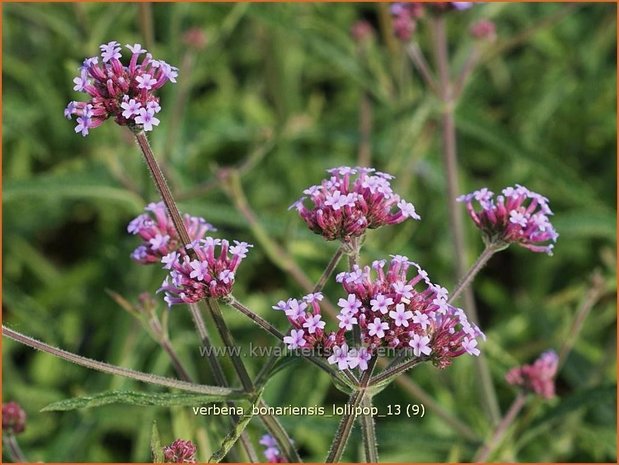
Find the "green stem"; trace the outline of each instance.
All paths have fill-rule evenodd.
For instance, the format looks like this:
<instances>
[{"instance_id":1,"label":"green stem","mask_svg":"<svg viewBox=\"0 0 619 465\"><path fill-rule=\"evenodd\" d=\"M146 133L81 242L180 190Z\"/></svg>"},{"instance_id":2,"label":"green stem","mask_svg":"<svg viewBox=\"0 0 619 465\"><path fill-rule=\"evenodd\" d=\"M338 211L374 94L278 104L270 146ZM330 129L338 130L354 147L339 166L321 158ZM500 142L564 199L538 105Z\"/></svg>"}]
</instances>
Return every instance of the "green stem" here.
<instances>
[{"instance_id":1,"label":"green stem","mask_svg":"<svg viewBox=\"0 0 619 465\"><path fill-rule=\"evenodd\" d=\"M10 457L13 462L20 463L27 463L29 462L23 453L18 443L16 438L13 433L9 433L3 437L3 441Z\"/></svg>"},{"instance_id":2,"label":"green stem","mask_svg":"<svg viewBox=\"0 0 619 465\"><path fill-rule=\"evenodd\" d=\"M514 420L526 402L526 395L521 392L520 391L506 414L497 426L493 435L479 450L475 455L472 462L486 462L489 457L496 449L500 444L507 430Z\"/></svg>"},{"instance_id":3,"label":"green stem","mask_svg":"<svg viewBox=\"0 0 619 465\"><path fill-rule=\"evenodd\" d=\"M314 293L321 292L324 286L331 275L339 263L341 259L345 252L345 247L342 243L330 260L318 281L314 287L313 290Z\"/></svg>"},{"instance_id":4,"label":"green stem","mask_svg":"<svg viewBox=\"0 0 619 465\"><path fill-rule=\"evenodd\" d=\"M450 295L448 302L450 304L454 302L473 280L479 272L496 252L502 249L494 245L487 245L476 261L461 279Z\"/></svg>"},{"instance_id":5,"label":"green stem","mask_svg":"<svg viewBox=\"0 0 619 465\"><path fill-rule=\"evenodd\" d=\"M354 414L345 413L334 436L334 438L326 459L324 463L331 463L339 461L345 449L351 434L356 417ZM371 377L373 371L375 367L378 357L374 357L370 362L368 368L363 374L358 386L357 390L352 393L347 403L346 412L355 412L359 406L363 403L364 399L367 395L367 390Z\"/></svg>"},{"instance_id":6,"label":"green stem","mask_svg":"<svg viewBox=\"0 0 619 465\"><path fill-rule=\"evenodd\" d=\"M274 336L281 341L283 340L284 334L282 333L270 323L242 304L234 297L230 295L224 299L224 302L238 310L253 321L255 323L269 333Z\"/></svg>"},{"instance_id":7,"label":"green stem","mask_svg":"<svg viewBox=\"0 0 619 465\"><path fill-rule=\"evenodd\" d=\"M236 344L233 336L226 324L220 309L218 301L215 299L209 298L206 302L211 312L212 317L222 340L225 346L229 348L235 348ZM240 354L233 350L229 350L229 355L235 370L246 392L250 393L254 392L254 386L250 376L240 356Z\"/></svg>"},{"instance_id":8,"label":"green stem","mask_svg":"<svg viewBox=\"0 0 619 465\"><path fill-rule=\"evenodd\" d=\"M361 430L362 434L362 440L365 456L365 461L368 463L378 463L379 459L378 455L377 442L374 419L372 415L368 415L362 414L360 417ZM368 395L361 401L361 406L369 411L372 406L372 398Z\"/></svg>"},{"instance_id":9,"label":"green stem","mask_svg":"<svg viewBox=\"0 0 619 465\"><path fill-rule=\"evenodd\" d=\"M84 367L110 374L125 377L152 384L183 390L183 391L224 396L229 395L238 394L239 390L215 386L201 385L150 374L137 371L94 360L54 347L6 327L3 324L2 329L3 335L13 340L35 349L48 353L57 357Z\"/></svg>"},{"instance_id":10,"label":"green stem","mask_svg":"<svg viewBox=\"0 0 619 465\"><path fill-rule=\"evenodd\" d=\"M431 22L434 38L434 52L439 78L439 96L443 103L442 116L443 161L447 184L447 198L449 225L452 236L455 258L455 276L464 276L466 270L465 258L466 256L463 219L456 198L460 190L458 181L455 119L454 117L455 103L449 70L449 60L445 19L443 14L433 17ZM480 395L489 416L493 423L497 423L501 417L496 393L485 355L476 358L475 364L481 387ZM479 320L476 310L474 296L471 288L465 288L465 310L472 321L477 324Z\"/></svg>"},{"instance_id":11,"label":"green stem","mask_svg":"<svg viewBox=\"0 0 619 465\"><path fill-rule=\"evenodd\" d=\"M167 337L165 337L160 340L160 345L170 358L176 372L181 380L191 382L191 378L189 374L185 368L172 345Z\"/></svg>"},{"instance_id":12,"label":"green stem","mask_svg":"<svg viewBox=\"0 0 619 465\"><path fill-rule=\"evenodd\" d=\"M378 375L372 378L370 382L370 386L380 386L392 381L396 377L408 370L425 361L428 359L424 357L415 357L412 359L404 362L385 370Z\"/></svg>"}]
</instances>

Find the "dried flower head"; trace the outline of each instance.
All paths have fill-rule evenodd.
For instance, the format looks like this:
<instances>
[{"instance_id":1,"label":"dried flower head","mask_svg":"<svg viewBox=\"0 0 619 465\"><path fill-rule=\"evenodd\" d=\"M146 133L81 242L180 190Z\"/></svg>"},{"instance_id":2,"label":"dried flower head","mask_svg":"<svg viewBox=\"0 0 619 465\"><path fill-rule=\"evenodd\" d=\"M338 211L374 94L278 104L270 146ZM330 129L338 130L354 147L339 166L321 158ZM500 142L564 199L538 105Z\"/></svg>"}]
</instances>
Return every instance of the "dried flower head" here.
<instances>
[{"instance_id":1,"label":"dried flower head","mask_svg":"<svg viewBox=\"0 0 619 465\"><path fill-rule=\"evenodd\" d=\"M278 447L277 443L274 437L268 434L264 434L260 439L259 444L265 446L264 455L268 463L281 463L285 462Z\"/></svg>"},{"instance_id":2,"label":"dried flower head","mask_svg":"<svg viewBox=\"0 0 619 465\"><path fill-rule=\"evenodd\" d=\"M531 365L525 365L513 368L506 374L506 379L508 383L515 386L519 386L528 391L533 392L547 399L554 397L555 393L555 377L557 372L559 359L557 355L554 351L546 351Z\"/></svg>"},{"instance_id":3,"label":"dried flower head","mask_svg":"<svg viewBox=\"0 0 619 465\"><path fill-rule=\"evenodd\" d=\"M551 256L554 245L548 242L556 243L558 235L547 217L553 214L548 205L548 199L519 185L513 187L507 187L494 199L494 194L486 188L458 197L457 201L466 203L467 210L477 227L482 231L485 244L504 245L515 243L535 252L544 252ZM476 211L473 206L473 201L477 201L482 210Z\"/></svg>"},{"instance_id":4,"label":"dried flower head","mask_svg":"<svg viewBox=\"0 0 619 465\"><path fill-rule=\"evenodd\" d=\"M465 354L478 355L477 338L483 335L477 326L469 322L463 310L447 304L447 290L430 282L425 271L404 256L393 256L387 269L385 260L374 261L371 267L354 267L353 271L337 274L336 281L341 283L347 294L346 298L339 299L338 305L341 309L337 317L339 329L327 333L321 316L320 303L323 294L318 293L307 295L301 301L294 299L279 302L273 309L284 311L293 328L284 341L290 349L303 348L320 348L331 354L328 360L331 364L337 364L339 369L358 368L363 371L378 348L407 349L413 356L432 361L437 366L442 368L448 366L453 358ZM355 325L359 327L363 347L349 347L347 337ZM416 269L416 275L409 279L406 274L411 267Z\"/></svg>"},{"instance_id":5,"label":"dried flower head","mask_svg":"<svg viewBox=\"0 0 619 465\"><path fill-rule=\"evenodd\" d=\"M159 263L163 257L176 250L182 245L179 236L163 202L151 203L145 208L146 213L139 215L130 222L127 229L129 233L140 237L144 242L133 251L131 258L142 264L148 264ZM184 223L191 240L203 239L207 231L215 231L214 227L201 217L195 217L185 214Z\"/></svg>"},{"instance_id":6,"label":"dried flower head","mask_svg":"<svg viewBox=\"0 0 619 465\"><path fill-rule=\"evenodd\" d=\"M229 242L224 239L215 239L210 236L193 242L186 247L193 251L194 257L190 257L186 250L182 248L163 257L161 261L169 272L158 292L165 291L165 300L169 306L185 303L194 303L206 298L220 298L230 294L235 280L235 273L240 263L246 256L251 245L245 242L234 241L234 245L230 246ZM218 247L219 253L215 254Z\"/></svg>"},{"instance_id":7,"label":"dried flower head","mask_svg":"<svg viewBox=\"0 0 619 465\"><path fill-rule=\"evenodd\" d=\"M171 444L163 448L164 459L166 463L196 463L196 459L195 455L197 450L195 445L191 441L187 440L177 439Z\"/></svg>"},{"instance_id":8,"label":"dried flower head","mask_svg":"<svg viewBox=\"0 0 619 465\"><path fill-rule=\"evenodd\" d=\"M19 434L25 430L27 416L25 412L18 403L12 401L7 403L2 403L2 431L6 433Z\"/></svg>"},{"instance_id":9,"label":"dried flower head","mask_svg":"<svg viewBox=\"0 0 619 465\"><path fill-rule=\"evenodd\" d=\"M85 136L89 134L89 130L98 127L107 119L112 117L118 125L127 126L131 129L149 131L159 124L159 119L155 115L160 111L159 98L153 93L168 82L175 83L179 70L162 60L156 60L139 44L125 46L132 53L128 66L124 66L120 61L122 48L118 42L112 41L100 46L101 55L85 59L79 70L79 74L73 81L75 85L73 90L86 93L91 98L86 102L70 102L63 113L69 119L76 115L77 125L74 131ZM139 64L140 55L145 55Z\"/></svg>"},{"instance_id":10,"label":"dried flower head","mask_svg":"<svg viewBox=\"0 0 619 465\"><path fill-rule=\"evenodd\" d=\"M406 202L393 192L390 183L393 176L367 168L338 167L327 171L332 175L327 179L323 180L321 184L312 186L304 191L306 195L292 205L313 232L320 234L327 240L339 239L345 241L363 235L367 229L374 229L387 224L398 224L409 218L419 220L420 216L416 212L413 204ZM304 206L307 198L312 204L311 208Z\"/></svg>"}]
</instances>

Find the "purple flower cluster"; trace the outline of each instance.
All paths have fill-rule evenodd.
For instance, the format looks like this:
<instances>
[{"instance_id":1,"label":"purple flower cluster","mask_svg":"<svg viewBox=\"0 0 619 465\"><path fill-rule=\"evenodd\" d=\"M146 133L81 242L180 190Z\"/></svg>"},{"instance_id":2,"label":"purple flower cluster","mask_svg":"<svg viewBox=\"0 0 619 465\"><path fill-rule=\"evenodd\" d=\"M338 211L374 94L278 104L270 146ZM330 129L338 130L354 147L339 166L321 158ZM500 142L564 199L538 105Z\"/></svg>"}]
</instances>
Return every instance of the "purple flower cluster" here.
<instances>
[{"instance_id":1,"label":"purple flower cluster","mask_svg":"<svg viewBox=\"0 0 619 465\"><path fill-rule=\"evenodd\" d=\"M164 459L166 463L196 463L196 459L195 455L197 450L195 445L191 441L187 440L177 439L171 444L163 448Z\"/></svg>"},{"instance_id":2,"label":"purple flower cluster","mask_svg":"<svg viewBox=\"0 0 619 465\"><path fill-rule=\"evenodd\" d=\"M477 326L469 322L464 312L460 309L447 304L447 290L430 282L425 271L404 256L393 256L387 269L385 260L374 261L371 267L354 267L353 271L338 274L336 279L348 294L337 303L340 308L338 331L324 332L325 323L322 319L319 304L323 295L319 293L307 295L301 301L294 299L279 302L273 309L284 311L292 326L291 332L284 340L290 349L303 348L323 348L330 354L328 361L332 364L337 364L339 369L358 368L363 371L378 347L388 347L394 349L408 349L414 356L428 359L441 368L448 366L453 358L464 354L479 355L476 338L483 335ZM354 326L359 326L363 347L349 348L345 333L352 331ZM407 273L411 266L417 269L416 275L409 280ZM372 277L372 269L377 277Z\"/></svg>"},{"instance_id":3,"label":"purple flower cluster","mask_svg":"<svg viewBox=\"0 0 619 465\"><path fill-rule=\"evenodd\" d=\"M533 392L547 399L554 397L555 393L555 378L558 368L559 359L557 355L554 351L546 351L531 365L525 365L511 369L506 375L506 379L509 384L522 387L526 390Z\"/></svg>"},{"instance_id":4,"label":"purple flower cluster","mask_svg":"<svg viewBox=\"0 0 619 465\"><path fill-rule=\"evenodd\" d=\"M234 241L234 245L230 246L229 242L224 239L215 239L210 236L193 242L185 248L192 250L194 257L190 257L184 248L174 251L163 257L161 261L169 272L158 292L165 291L164 299L170 307L175 304L194 303L206 298L220 298L230 294L235 280L235 273L242 260L247 256L247 252L252 245L245 242ZM219 247L219 255L215 254Z\"/></svg>"},{"instance_id":5,"label":"purple flower cluster","mask_svg":"<svg viewBox=\"0 0 619 465\"><path fill-rule=\"evenodd\" d=\"M405 41L409 41L416 28L416 21L423 16L425 8L429 8L433 12L438 13L451 10L465 10L472 7L475 3L471 2L433 2L429 3L409 2L400 2L391 4L391 11L394 33L398 39Z\"/></svg>"},{"instance_id":6,"label":"purple flower cluster","mask_svg":"<svg viewBox=\"0 0 619 465\"><path fill-rule=\"evenodd\" d=\"M139 215L130 222L127 229L130 234L139 236L144 243L137 247L131 255L132 259L142 264L158 263L165 256L181 247L180 239L172 221L162 201L158 203L150 203L145 209L146 213ZM184 223L190 238L192 241L203 238L207 231L215 231L214 227L201 217L194 217L187 214L184 217Z\"/></svg>"},{"instance_id":7,"label":"purple flower cluster","mask_svg":"<svg viewBox=\"0 0 619 465\"><path fill-rule=\"evenodd\" d=\"M97 127L112 116L118 124L149 131L159 124L159 119L155 116L161 109L158 98L153 94L167 82L175 83L179 70L162 60L155 60L140 44L126 45L131 53L129 65L125 66L120 62L121 48L118 42L112 41L100 46L101 55L85 59L79 70L79 75L73 81L75 85L73 90L86 93L91 99L86 102L70 101L64 112L66 118L77 117L77 125L74 131L85 136L89 134L89 130ZM145 54L143 60L137 64L141 54Z\"/></svg>"},{"instance_id":8,"label":"purple flower cluster","mask_svg":"<svg viewBox=\"0 0 619 465\"><path fill-rule=\"evenodd\" d=\"M278 447L275 439L269 434L265 434L260 438L259 444L265 446L264 455L268 463L281 463L285 462Z\"/></svg>"},{"instance_id":9,"label":"purple flower cluster","mask_svg":"<svg viewBox=\"0 0 619 465\"><path fill-rule=\"evenodd\" d=\"M2 403L2 431L5 433L19 434L25 430L27 416L25 412L18 403L12 401L7 403Z\"/></svg>"},{"instance_id":10,"label":"purple flower cluster","mask_svg":"<svg viewBox=\"0 0 619 465\"><path fill-rule=\"evenodd\" d=\"M394 178L389 174L378 172L371 168L338 167L327 171L332 175L327 179L323 180L321 184L312 186L304 191L305 195L292 205L313 232L320 234L327 240L339 239L345 241L363 235L366 230L389 224L398 224L409 218L419 220L420 216L416 213L414 205L405 201L392 191L390 180ZM306 207L304 202L308 198L312 204L311 208Z\"/></svg>"},{"instance_id":11,"label":"purple flower cluster","mask_svg":"<svg viewBox=\"0 0 619 465\"><path fill-rule=\"evenodd\" d=\"M519 185L513 187L507 187L494 199L494 194L486 188L458 197L457 201L466 203L467 210L476 225L482 232L484 240L487 244L506 244L515 243L535 252L542 252L552 255L553 244L547 242L556 242L558 235L547 217L553 214L548 205L548 199ZM476 211L473 206L473 200L480 204L481 210Z\"/></svg>"}]
</instances>

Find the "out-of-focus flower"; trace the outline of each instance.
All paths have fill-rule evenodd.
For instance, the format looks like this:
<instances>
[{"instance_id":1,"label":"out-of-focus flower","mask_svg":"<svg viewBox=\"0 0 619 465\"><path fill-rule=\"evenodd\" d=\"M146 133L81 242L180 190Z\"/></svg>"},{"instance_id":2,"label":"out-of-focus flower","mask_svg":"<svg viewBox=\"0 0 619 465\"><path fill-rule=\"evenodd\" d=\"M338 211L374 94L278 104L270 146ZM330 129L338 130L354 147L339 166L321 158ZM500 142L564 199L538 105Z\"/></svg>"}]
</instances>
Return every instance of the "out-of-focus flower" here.
<instances>
[{"instance_id":1,"label":"out-of-focus flower","mask_svg":"<svg viewBox=\"0 0 619 465\"><path fill-rule=\"evenodd\" d=\"M352 25L351 30L351 35L354 40L358 43L362 43L373 37L374 33L374 29L368 21L364 20L358 20Z\"/></svg>"},{"instance_id":2,"label":"out-of-focus flower","mask_svg":"<svg viewBox=\"0 0 619 465\"><path fill-rule=\"evenodd\" d=\"M171 444L163 448L164 459L166 463L196 463L196 459L195 455L197 450L195 445L191 441L187 440L177 439Z\"/></svg>"},{"instance_id":3,"label":"out-of-focus flower","mask_svg":"<svg viewBox=\"0 0 619 465\"><path fill-rule=\"evenodd\" d=\"M201 50L204 49L207 43L207 39L203 29L198 27L194 27L187 30L183 35L183 42L187 45L197 50Z\"/></svg>"},{"instance_id":4,"label":"out-of-focus flower","mask_svg":"<svg viewBox=\"0 0 619 465\"><path fill-rule=\"evenodd\" d=\"M137 130L141 129L149 131L159 124L159 119L154 116L160 111L159 98L153 93L168 82L175 83L179 70L162 60L156 60L139 44L125 46L131 53L129 64L125 67L120 61L122 48L118 42L112 41L100 46L101 55L85 59L79 70L79 74L73 81L75 91L87 93L90 98L87 102L70 102L63 113L68 120L75 116L77 120L76 132L85 136L89 134L89 130L98 127L108 118L114 118L116 123ZM141 54L145 57L138 63Z\"/></svg>"},{"instance_id":5,"label":"out-of-focus flower","mask_svg":"<svg viewBox=\"0 0 619 465\"><path fill-rule=\"evenodd\" d=\"M145 208L146 213L139 215L130 222L127 229L129 233L140 237L143 243L134 250L130 257L142 264L160 263L161 258L178 249L181 245L178 234L163 202L151 203ZM203 238L207 231L212 231L216 229L200 217L195 217L185 214L184 223L191 241Z\"/></svg>"},{"instance_id":6,"label":"out-of-focus flower","mask_svg":"<svg viewBox=\"0 0 619 465\"><path fill-rule=\"evenodd\" d=\"M12 401L7 403L2 403L2 431L5 433L19 434L25 430L27 416L25 412L18 403Z\"/></svg>"},{"instance_id":7,"label":"out-of-focus flower","mask_svg":"<svg viewBox=\"0 0 619 465\"><path fill-rule=\"evenodd\" d=\"M507 187L494 200L494 194L486 188L458 197L457 201L465 203L468 212L476 225L482 232L484 243L502 246L515 243L535 252L542 252L552 255L553 246L559 235L554 229L548 218L552 213L548 205L548 199L519 185L513 187ZM475 210L473 206L475 200L480 206L482 210Z\"/></svg>"},{"instance_id":8,"label":"out-of-focus flower","mask_svg":"<svg viewBox=\"0 0 619 465\"><path fill-rule=\"evenodd\" d=\"M206 298L220 298L230 294L235 280L235 273L242 260L246 257L251 245L245 242L234 241L234 245L230 246L229 242L224 239L215 239L211 237L194 241L186 247L193 251L194 258L190 257L184 248L163 257L161 261L169 273L158 292L165 291L165 300L169 306L185 303L194 303ZM218 255L215 250L219 249Z\"/></svg>"},{"instance_id":9,"label":"out-of-focus flower","mask_svg":"<svg viewBox=\"0 0 619 465\"><path fill-rule=\"evenodd\" d=\"M470 28L470 35L476 39L482 40L493 41L496 39L496 28L495 23L489 20L483 19L474 23Z\"/></svg>"},{"instance_id":10,"label":"out-of-focus flower","mask_svg":"<svg viewBox=\"0 0 619 465\"><path fill-rule=\"evenodd\" d=\"M525 365L513 368L506 374L506 379L509 384L521 387L526 390L535 393L544 398L548 399L554 397L555 393L555 377L557 372L559 359L557 355L554 351L546 351L531 365Z\"/></svg>"},{"instance_id":11,"label":"out-of-focus flower","mask_svg":"<svg viewBox=\"0 0 619 465\"><path fill-rule=\"evenodd\" d=\"M275 439L270 434L265 434L260 438L259 444L265 446L264 455L269 463L281 463L285 462L278 447Z\"/></svg>"},{"instance_id":12,"label":"out-of-focus flower","mask_svg":"<svg viewBox=\"0 0 619 465\"><path fill-rule=\"evenodd\" d=\"M398 349L408 349L412 355L431 361L437 366L443 368L449 365L454 358L464 354L478 355L477 338L484 335L474 324L470 323L462 310L447 304L448 293L445 289L431 283L425 271L404 256L393 256L387 269L385 260L374 261L371 267L355 267L352 271L338 274L336 279L348 294L339 300L339 330L326 332L321 317L320 301L322 294L311 294L300 301L296 299L281 301L272 308L285 313L293 329L285 341L291 350L298 347L320 349L329 354L328 362L343 370L349 368L367 369L367 363L379 347ZM358 325L363 347L350 347L346 336ZM406 274L411 267L416 268L416 273L410 280Z\"/></svg>"},{"instance_id":13,"label":"out-of-focus flower","mask_svg":"<svg viewBox=\"0 0 619 465\"><path fill-rule=\"evenodd\" d=\"M395 36L402 41L409 41L416 28L416 22L424 13L423 4L411 2L401 2L399 3L393 3L390 10L391 12L393 24L393 28Z\"/></svg>"},{"instance_id":14,"label":"out-of-focus flower","mask_svg":"<svg viewBox=\"0 0 619 465\"><path fill-rule=\"evenodd\" d=\"M313 232L320 234L327 240L339 239L345 241L363 235L367 229L374 229L387 224L397 224L409 218L419 220L420 216L416 213L414 205L405 201L392 191L390 180L394 178L389 174L378 172L370 168L360 168L340 167L329 170L331 176L320 184L312 186L304 191L306 195L292 205ZM309 209L304 202L307 198L313 204Z\"/></svg>"}]
</instances>

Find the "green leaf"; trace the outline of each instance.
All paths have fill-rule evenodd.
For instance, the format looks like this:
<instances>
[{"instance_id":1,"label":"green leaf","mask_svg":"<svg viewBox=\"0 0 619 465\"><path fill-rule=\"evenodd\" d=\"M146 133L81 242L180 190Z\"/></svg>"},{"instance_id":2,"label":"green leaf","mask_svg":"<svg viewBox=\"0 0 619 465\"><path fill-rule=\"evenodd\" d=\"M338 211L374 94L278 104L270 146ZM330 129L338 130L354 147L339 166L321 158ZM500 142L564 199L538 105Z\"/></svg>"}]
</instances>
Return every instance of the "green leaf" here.
<instances>
[{"instance_id":1,"label":"green leaf","mask_svg":"<svg viewBox=\"0 0 619 465\"><path fill-rule=\"evenodd\" d=\"M262 396L262 390L257 393L253 402L247 411L247 413L240 418L231 431L227 434L218 450L214 452L212 456L209 459L209 463L219 462L223 459L238 440L253 417L253 407L257 405Z\"/></svg>"},{"instance_id":2,"label":"green leaf","mask_svg":"<svg viewBox=\"0 0 619 465\"><path fill-rule=\"evenodd\" d=\"M108 391L92 395L68 399L52 403L43 408L42 411L67 411L79 409L103 406L113 404L125 404L141 406L158 406L162 407L179 406L194 406L210 402L215 402L233 399L243 399L246 395L236 392L226 395L208 395L184 393L149 393L129 391L119 391Z\"/></svg>"},{"instance_id":3,"label":"green leaf","mask_svg":"<svg viewBox=\"0 0 619 465\"><path fill-rule=\"evenodd\" d=\"M150 443L153 459L153 463L163 463L164 459L159 433L157 426L156 421L153 421L153 424L151 438L151 445Z\"/></svg>"}]
</instances>

